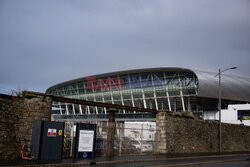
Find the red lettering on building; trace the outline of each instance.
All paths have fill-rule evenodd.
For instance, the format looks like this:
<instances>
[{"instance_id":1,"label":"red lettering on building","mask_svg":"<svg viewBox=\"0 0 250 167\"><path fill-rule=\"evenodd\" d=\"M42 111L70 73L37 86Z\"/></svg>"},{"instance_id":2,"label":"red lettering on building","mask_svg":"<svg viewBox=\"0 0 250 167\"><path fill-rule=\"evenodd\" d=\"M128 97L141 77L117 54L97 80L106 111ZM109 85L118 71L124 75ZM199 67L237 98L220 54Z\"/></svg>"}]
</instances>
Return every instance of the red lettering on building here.
<instances>
[{"instance_id":1,"label":"red lettering on building","mask_svg":"<svg viewBox=\"0 0 250 167\"><path fill-rule=\"evenodd\" d=\"M96 89L106 89L106 87L103 80L102 79L98 79L98 81Z\"/></svg>"},{"instance_id":2,"label":"red lettering on building","mask_svg":"<svg viewBox=\"0 0 250 167\"><path fill-rule=\"evenodd\" d=\"M107 80L106 78L106 85L107 89L112 90L114 87L114 80L112 78L108 78Z\"/></svg>"},{"instance_id":3,"label":"red lettering on building","mask_svg":"<svg viewBox=\"0 0 250 167\"><path fill-rule=\"evenodd\" d=\"M124 83L124 79L115 79L115 82L117 86L116 85L116 89L120 90L123 89L122 84Z\"/></svg>"},{"instance_id":4,"label":"red lettering on building","mask_svg":"<svg viewBox=\"0 0 250 167\"><path fill-rule=\"evenodd\" d=\"M99 79L97 80L96 77L87 77L86 80L87 80L87 84L86 89L107 89L111 90L115 88L118 90L119 90L123 89L122 84L124 84L124 79L118 79L120 78L114 79L110 78L106 79L106 83L105 80L101 79ZM96 84L97 81L97 85Z\"/></svg>"},{"instance_id":5,"label":"red lettering on building","mask_svg":"<svg viewBox=\"0 0 250 167\"><path fill-rule=\"evenodd\" d=\"M96 82L96 77L87 77L86 80L87 80L87 84L86 89L95 89L96 87L97 86L93 83Z\"/></svg>"}]
</instances>

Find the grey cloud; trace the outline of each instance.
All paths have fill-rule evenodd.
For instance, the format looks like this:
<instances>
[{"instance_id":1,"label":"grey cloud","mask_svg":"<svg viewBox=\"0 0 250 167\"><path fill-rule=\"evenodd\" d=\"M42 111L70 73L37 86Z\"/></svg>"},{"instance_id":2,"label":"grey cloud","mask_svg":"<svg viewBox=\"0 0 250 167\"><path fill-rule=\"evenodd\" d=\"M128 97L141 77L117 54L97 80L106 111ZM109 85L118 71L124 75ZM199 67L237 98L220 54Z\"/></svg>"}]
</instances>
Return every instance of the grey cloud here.
<instances>
[{"instance_id":1,"label":"grey cloud","mask_svg":"<svg viewBox=\"0 0 250 167\"><path fill-rule=\"evenodd\" d=\"M21 87L43 91L50 86L59 82L98 73L137 68L164 66L181 66L214 71L220 68L238 66L237 74L250 76L249 64L250 60L250 6L248 1L241 0L237 1L231 0L224 0L220 1L214 0L205 1L197 0L188 0L184 1L174 0L125 0L91 0L55 1L11 0L2 0L0 6L0 18L1 22L0 31L0 80L1 90Z\"/></svg>"}]
</instances>

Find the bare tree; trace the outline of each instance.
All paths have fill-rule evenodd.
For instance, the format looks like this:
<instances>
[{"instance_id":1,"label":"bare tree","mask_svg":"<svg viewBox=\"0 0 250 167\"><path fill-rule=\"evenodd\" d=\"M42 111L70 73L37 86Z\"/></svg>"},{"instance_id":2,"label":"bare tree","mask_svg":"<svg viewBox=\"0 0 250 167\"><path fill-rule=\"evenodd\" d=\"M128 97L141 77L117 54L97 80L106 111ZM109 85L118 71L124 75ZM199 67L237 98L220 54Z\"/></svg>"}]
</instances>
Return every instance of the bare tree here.
<instances>
[{"instance_id":1,"label":"bare tree","mask_svg":"<svg viewBox=\"0 0 250 167\"><path fill-rule=\"evenodd\" d=\"M26 89L20 88L16 89L18 90L11 90L10 95L19 97L23 97L23 92L27 90Z\"/></svg>"}]
</instances>

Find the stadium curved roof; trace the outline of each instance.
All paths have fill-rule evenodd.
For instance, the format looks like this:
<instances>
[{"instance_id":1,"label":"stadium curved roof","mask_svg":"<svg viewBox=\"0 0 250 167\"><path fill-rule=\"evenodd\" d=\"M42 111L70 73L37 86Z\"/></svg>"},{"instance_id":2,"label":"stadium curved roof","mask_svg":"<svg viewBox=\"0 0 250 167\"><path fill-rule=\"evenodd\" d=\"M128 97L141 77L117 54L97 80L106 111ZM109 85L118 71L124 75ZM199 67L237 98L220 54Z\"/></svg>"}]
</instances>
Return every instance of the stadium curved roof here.
<instances>
[{"instance_id":1,"label":"stadium curved roof","mask_svg":"<svg viewBox=\"0 0 250 167\"><path fill-rule=\"evenodd\" d=\"M221 77L221 84L222 98L225 99L233 100L250 102L250 78L241 77L237 76L224 74L222 72ZM198 92L198 96L205 97L215 98L218 97L219 81L218 77L219 76L215 77L216 73L206 72L195 70L194 71L198 78L199 84Z\"/></svg>"},{"instance_id":2,"label":"stadium curved roof","mask_svg":"<svg viewBox=\"0 0 250 167\"><path fill-rule=\"evenodd\" d=\"M144 72L159 72L163 71L178 72L191 72L195 74L197 76L198 80L198 92L197 96L203 97L214 98L218 98L218 91L219 87L218 80L218 75L216 78L215 76L217 73L208 72L190 69L184 68L180 68L165 67L161 68L152 68L138 69L122 71L108 73L100 74L92 76L87 76L90 77L105 77L117 75L128 74ZM250 102L250 78L242 77L231 75L229 75L222 73L221 78L222 98L225 99L231 100L240 101ZM80 78L60 83L51 87L46 90L46 94L50 92L54 89L63 86L78 82L83 80L87 78L88 77L82 77L84 78Z\"/></svg>"}]
</instances>

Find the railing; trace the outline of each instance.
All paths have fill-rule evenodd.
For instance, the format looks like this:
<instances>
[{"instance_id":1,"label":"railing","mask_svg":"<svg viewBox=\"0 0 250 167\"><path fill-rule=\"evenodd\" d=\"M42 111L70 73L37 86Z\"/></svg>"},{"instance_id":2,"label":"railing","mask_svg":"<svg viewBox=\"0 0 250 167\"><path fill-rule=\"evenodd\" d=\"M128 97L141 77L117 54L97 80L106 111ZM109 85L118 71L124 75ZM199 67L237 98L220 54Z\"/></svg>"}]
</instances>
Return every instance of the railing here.
<instances>
[{"instance_id":1,"label":"railing","mask_svg":"<svg viewBox=\"0 0 250 167\"><path fill-rule=\"evenodd\" d=\"M108 119L109 115L107 114L92 114L74 115L66 115L54 114L53 116L55 120L64 119ZM152 119L156 117L156 114L154 113L130 113L122 114L116 113L115 116L116 119L137 119L139 118L144 119L142 118L148 119L152 118Z\"/></svg>"}]
</instances>

